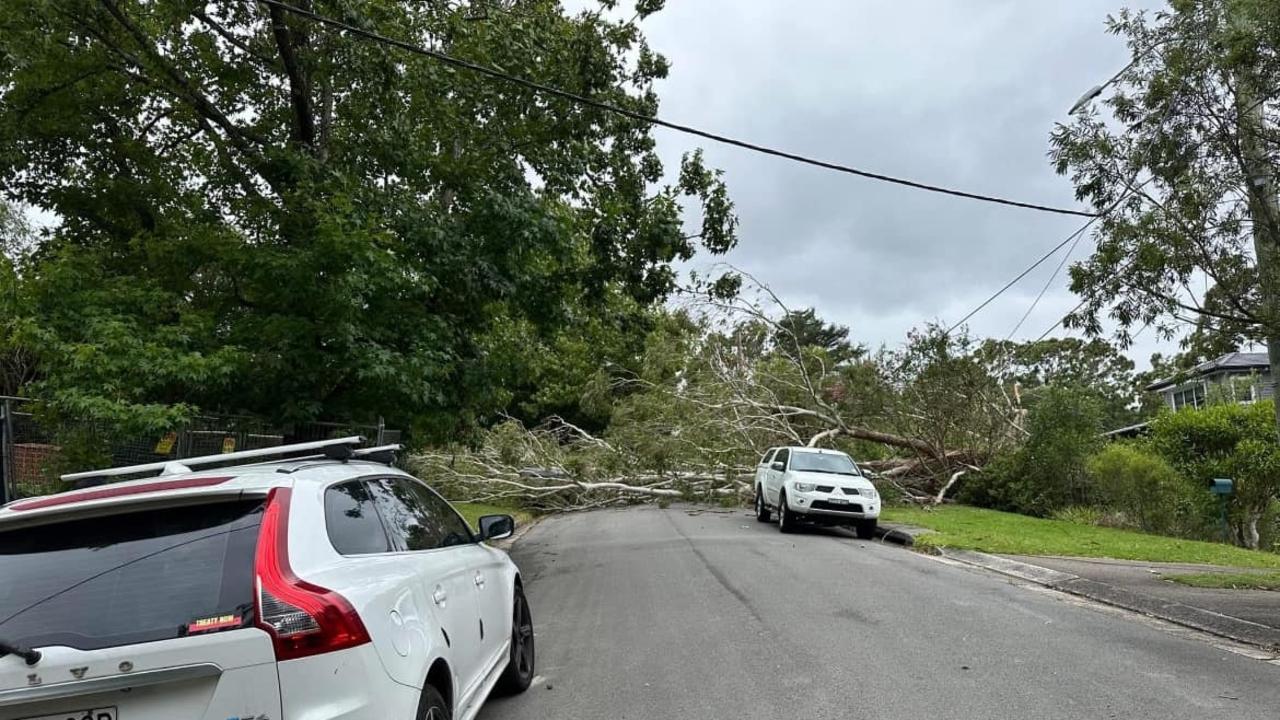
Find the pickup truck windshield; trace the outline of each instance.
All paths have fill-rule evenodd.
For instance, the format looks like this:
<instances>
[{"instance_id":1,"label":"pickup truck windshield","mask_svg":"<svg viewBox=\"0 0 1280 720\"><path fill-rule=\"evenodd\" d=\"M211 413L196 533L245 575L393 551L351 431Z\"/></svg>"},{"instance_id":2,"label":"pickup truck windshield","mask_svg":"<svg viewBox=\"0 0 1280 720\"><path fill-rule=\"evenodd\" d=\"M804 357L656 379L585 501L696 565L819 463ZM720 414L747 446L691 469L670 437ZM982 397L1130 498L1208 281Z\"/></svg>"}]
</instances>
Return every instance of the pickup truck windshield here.
<instances>
[{"instance_id":1,"label":"pickup truck windshield","mask_svg":"<svg viewBox=\"0 0 1280 720\"><path fill-rule=\"evenodd\" d=\"M848 456L842 454L803 452L797 451L792 453L790 469L796 471L822 472L837 474L860 475L856 466Z\"/></svg>"},{"instance_id":2,"label":"pickup truck windshield","mask_svg":"<svg viewBox=\"0 0 1280 720\"><path fill-rule=\"evenodd\" d=\"M139 511L0 531L0 638L26 648L61 645L87 650L174 638L201 629L218 620L217 628L240 627L252 622L254 550L263 509L261 499Z\"/></svg>"}]
</instances>

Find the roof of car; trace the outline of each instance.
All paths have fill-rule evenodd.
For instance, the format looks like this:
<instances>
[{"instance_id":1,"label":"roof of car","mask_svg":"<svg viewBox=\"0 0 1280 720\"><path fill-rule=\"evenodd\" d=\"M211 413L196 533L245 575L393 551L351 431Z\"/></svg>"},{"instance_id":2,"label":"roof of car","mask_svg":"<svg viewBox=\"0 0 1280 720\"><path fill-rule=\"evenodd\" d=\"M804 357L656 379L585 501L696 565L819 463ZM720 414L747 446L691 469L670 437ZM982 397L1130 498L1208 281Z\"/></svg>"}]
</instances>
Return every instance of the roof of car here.
<instances>
[{"instance_id":1,"label":"roof of car","mask_svg":"<svg viewBox=\"0 0 1280 720\"><path fill-rule=\"evenodd\" d=\"M133 480L107 483L48 495L19 499L0 507L0 523L57 513L89 511L114 505L189 500L198 496L227 496L264 494L273 488L298 485L302 483L326 484L334 481L378 473L382 474L403 472L381 463L354 459L346 461L313 459L309 460L288 460L166 474Z\"/></svg>"},{"instance_id":2,"label":"roof of car","mask_svg":"<svg viewBox=\"0 0 1280 720\"><path fill-rule=\"evenodd\" d=\"M780 446L773 449L785 449L795 451L799 451L824 454L833 454L848 455L842 451L832 449L811 447L807 446Z\"/></svg>"}]
</instances>

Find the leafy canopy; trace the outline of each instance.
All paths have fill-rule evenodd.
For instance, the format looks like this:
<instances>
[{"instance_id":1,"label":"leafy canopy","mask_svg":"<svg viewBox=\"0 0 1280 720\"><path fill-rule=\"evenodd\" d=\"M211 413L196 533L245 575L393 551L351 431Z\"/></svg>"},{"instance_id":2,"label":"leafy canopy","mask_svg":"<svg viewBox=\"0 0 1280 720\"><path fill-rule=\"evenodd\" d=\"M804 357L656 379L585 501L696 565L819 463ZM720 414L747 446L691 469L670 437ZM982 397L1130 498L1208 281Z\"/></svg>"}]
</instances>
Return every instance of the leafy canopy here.
<instances>
[{"instance_id":1,"label":"leafy canopy","mask_svg":"<svg viewBox=\"0 0 1280 720\"><path fill-rule=\"evenodd\" d=\"M40 395L68 412L166 422L190 408L263 414L285 421L378 415L445 434L516 402L562 403L504 383L564 344L566 329L624 329L674 288L673 262L734 246L736 220L724 184L696 152L687 155L667 186L649 125L483 78L401 50L357 39L261 4L151 0L36 0L0 6L0 193L54 213L61 220L22 272L33 302L30 345L41 357ZM648 115L658 110L654 82L666 76L670 64L649 47L635 22L662 7L645 1L633 21L616 21L595 10L568 16L555 0L529 0L517 8L387 0L298 0L303 8ZM695 233L681 223L687 204L703 221ZM599 354L627 349L612 341ZM588 348L577 364L597 361Z\"/></svg>"},{"instance_id":2,"label":"leafy canopy","mask_svg":"<svg viewBox=\"0 0 1280 720\"><path fill-rule=\"evenodd\" d=\"M1269 202L1280 166L1280 107L1271 101L1280 82L1280 5L1270 0L1174 0L1169 9L1153 13L1125 11L1108 20L1108 29L1128 42L1134 61L1118 77L1115 93L1053 131L1051 156L1058 172L1071 177L1079 197L1105 213L1098 225L1096 250L1089 259L1071 267L1072 290L1083 296L1083 305L1065 323L1099 335L1106 316L1118 323L1120 343L1126 344L1138 327L1149 325L1170 338L1187 322L1202 330L1194 341L1210 354L1245 340L1280 336L1280 275L1271 259L1280 248L1280 213ZM1208 293L1193 292L1205 282L1213 284ZM1261 244L1255 247L1254 229L1260 230Z\"/></svg>"}]
</instances>

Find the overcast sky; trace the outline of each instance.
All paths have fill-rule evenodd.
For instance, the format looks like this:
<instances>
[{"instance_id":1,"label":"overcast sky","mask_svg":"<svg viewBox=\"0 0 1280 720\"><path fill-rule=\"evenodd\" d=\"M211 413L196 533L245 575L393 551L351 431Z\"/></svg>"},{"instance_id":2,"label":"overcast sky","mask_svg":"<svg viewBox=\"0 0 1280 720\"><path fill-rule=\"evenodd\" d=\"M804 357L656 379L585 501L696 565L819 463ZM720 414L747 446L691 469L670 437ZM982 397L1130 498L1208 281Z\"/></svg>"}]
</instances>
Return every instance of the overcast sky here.
<instances>
[{"instance_id":1,"label":"overcast sky","mask_svg":"<svg viewBox=\"0 0 1280 720\"><path fill-rule=\"evenodd\" d=\"M1111 76L1129 60L1122 40L1105 32L1104 19L1124 6L1158 8L1156 0L805 0L668 0L666 8L642 24L650 43L672 61L672 75L659 86L663 118L883 173L1055 206L1076 207L1070 182L1054 173L1047 160L1049 132L1083 91ZM702 145L710 164L723 169L741 221L739 245L726 259L768 283L794 307L815 306L823 317L850 326L854 338L871 345L902 343L908 329L933 319L953 323L1080 225L1082 219L972 202L878 183L718 145L658 129L659 146L670 169L682 151ZM969 322L975 335L1005 337L1055 270L1056 256ZM1015 338L1035 339L1079 301L1068 289L1065 269ZM1141 367L1158 344L1154 332L1146 332L1130 353ZM1073 257L1084 258L1093 246L1086 238Z\"/></svg>"}]
</instances>

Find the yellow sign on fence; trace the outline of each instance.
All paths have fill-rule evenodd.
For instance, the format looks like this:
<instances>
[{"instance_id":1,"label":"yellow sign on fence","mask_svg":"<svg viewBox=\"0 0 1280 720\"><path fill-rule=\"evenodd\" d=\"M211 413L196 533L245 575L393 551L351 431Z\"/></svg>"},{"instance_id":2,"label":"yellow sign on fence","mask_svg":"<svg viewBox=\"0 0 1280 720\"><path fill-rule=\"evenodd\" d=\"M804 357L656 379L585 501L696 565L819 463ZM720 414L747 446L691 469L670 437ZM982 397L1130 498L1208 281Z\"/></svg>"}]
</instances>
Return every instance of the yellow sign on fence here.
<instances>
[{"instance_id":1,"label":"yellow sign on fence","mask_svg":"<svg viewBox=\"0 0 1280 720\"><path fill-rule=\"evenodd\" d=\"M154 452L159 455L167 455L171 453L176 443L177 437L176 433L171 432L164 435L159 441L155 447Z\"/></svg>"}]
</instances>

